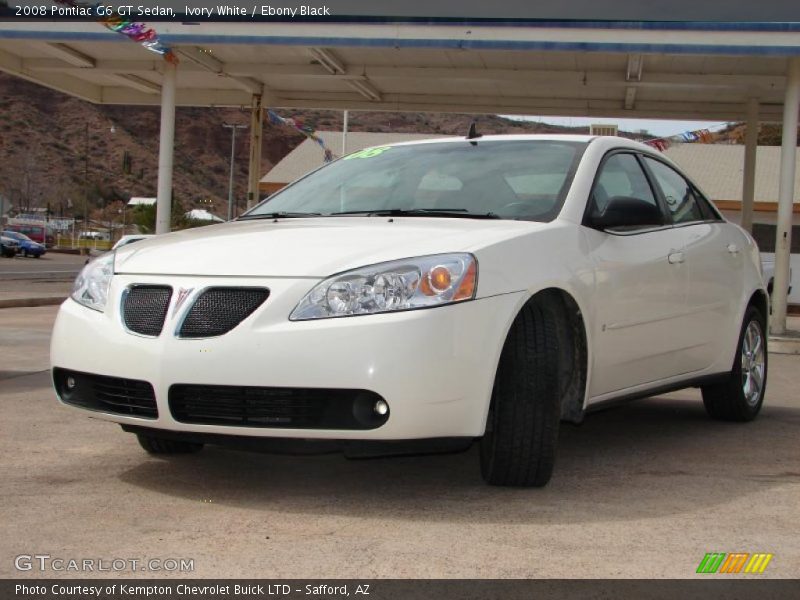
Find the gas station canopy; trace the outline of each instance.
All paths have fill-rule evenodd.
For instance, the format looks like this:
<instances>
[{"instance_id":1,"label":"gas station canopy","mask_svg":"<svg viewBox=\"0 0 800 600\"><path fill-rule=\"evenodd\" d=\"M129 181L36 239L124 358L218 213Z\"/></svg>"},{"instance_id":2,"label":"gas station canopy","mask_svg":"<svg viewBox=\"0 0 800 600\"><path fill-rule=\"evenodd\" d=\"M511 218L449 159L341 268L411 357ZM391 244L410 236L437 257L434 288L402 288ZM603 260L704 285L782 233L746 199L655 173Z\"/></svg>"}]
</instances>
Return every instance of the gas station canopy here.
<instances>
[{"instance_id":1,"label":"gas station canopy","mask_svg":"<svg viewBox=\"0 0 800 600\"><path fill-rule=\"evenodd\" d=\"M749 98L759 99L761 121L781 120L788 56L800 56L800 24L705 23L693 24L550 22L521 25L485 25L302 23L162 23L156 25L160 38L174 48L180 60L177 76L176 104L180 106L250 106L252 94L263 94L264 104L279 107L454 112L720 120L743 120ZM0 22L0 69L95 103L159 105L165 62L158 56L93 22Z\"/></svg>"}]
</instances>

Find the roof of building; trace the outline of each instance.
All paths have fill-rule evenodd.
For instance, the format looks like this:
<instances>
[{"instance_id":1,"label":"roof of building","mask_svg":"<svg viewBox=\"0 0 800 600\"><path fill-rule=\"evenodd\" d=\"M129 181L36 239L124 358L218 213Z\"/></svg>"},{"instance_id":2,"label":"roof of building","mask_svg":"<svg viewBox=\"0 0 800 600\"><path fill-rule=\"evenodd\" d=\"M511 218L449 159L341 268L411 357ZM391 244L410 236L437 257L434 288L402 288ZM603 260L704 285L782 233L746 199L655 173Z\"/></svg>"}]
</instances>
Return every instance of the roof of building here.
<instances>
[{"instance_id":1,"label":"roof of building","mask_svg":"<svg viewBox=\"0 0 800 600\"><path fill-rule=\"evenodd\" d=\"M744 161L744 145L698 144L675 144L665 151L666 156L676 162L700 187L713 200L740 201L742 196L742 184ZM318 144L311 140L305 140L278 163L262 178L261 182L271 184L286 184L323 165L323 154ZM755 200L759 202L777 202L781 148L777 146L760 146L757 152ZM423 133L419 134L397 133L351 132L347 136L347 153L378 145L399 143L425 139L451 137ZM342 152L342 132L317 132L328 147L337 154ZM800 153L798 153L795 180L795 202L800 204Z\"/></svg>"},{"instance_id":2,"label":"roof of building","mask_svg":"<svg viewBox=\"0 0 800 600\"><path fill-rule=\"evenodd\" d=\"M157 198L153 197L131 197L127 204L129 206L149 205L153 205L157 203Z\"/></svg>"},{"instance_id":3,"label":"roof of building","mask_svg":"<svg viewBox=\"0 0 800 600\"><path fill-rule=\"evenodd\" d=\"M675 144L664 153L683 168L686 172L710 198L716 201L723 200L740 201L742 197L744 158L744 145L694 144ZM755 202L778 202L778 194L781 148L777 146L760 146L757 151L755 187ZM795 203L800 202L800 154L798 154L795 176Z\"/></svg>"},{"instance_id":4,"label":"roof of building","mask_svg":"<svg viewBox=\"0 0 800 600\"><path fill-rule=\"evenodd\" d=\"M310 139L306 139L273 167L261 180L262 183L271 183L286 184L323 165L323 152L319 145ZM346 154L377 145L391 144L426 139L448 137L425 133L414 134L403 133L348 132ZM342 133L321 131L316 133L334 154L338 155L342 154Z\"/></svg>"},{"instance_id":5,"label":"roof of building","mask_svg":"<svg viewBox=\"0 0 800 600\"><path fill-rule=\"evenodd\" d=\"M185 213L186 218L194 220L207 221L220 222L224 222L224 219L221 218L204 209L193 209Z\"/></svg>"}]
</instances>

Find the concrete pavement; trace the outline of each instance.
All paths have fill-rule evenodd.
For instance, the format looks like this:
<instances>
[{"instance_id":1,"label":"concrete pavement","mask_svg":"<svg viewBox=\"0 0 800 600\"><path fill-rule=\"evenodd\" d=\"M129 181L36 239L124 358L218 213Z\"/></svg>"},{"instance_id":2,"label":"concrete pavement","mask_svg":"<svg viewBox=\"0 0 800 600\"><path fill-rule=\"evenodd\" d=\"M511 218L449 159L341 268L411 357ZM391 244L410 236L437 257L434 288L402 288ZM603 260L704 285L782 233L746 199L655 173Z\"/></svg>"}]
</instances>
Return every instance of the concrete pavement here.
<instances>
[{"instance_id":1,"label":"concrete pavement","mask_svg":"<svg viewBox=\"0 0 800 600\"><path fill-rule=\"evenodd\" d=\"M60 304L68 295L77 274L84 264L87 257L49 252L39 259L19 257L12 259L0 259L0 308L32 307Z\"/></svg>"},{"instance_id":2,"label":"concrete pavement","mask_svg":"<svg viewBox=\"0 0 800 600\"><path fill-rule=\"evenodd\" d=\"M555 476L544 490L487 488L480 479L476 448L461 454L353 461L337 455L295 456L243 453L209 446L200 454L165 460L152 458L116 426L57 405L50 387L46 347L56 307L0 310L0 404L4 411L0 424L0 577L36 577L14 570L13 557L23 553L43 553L66 558L194 558L195 577L692 577L705 552L769 552L775 555L763 577L800 577L800 540L797 523L800 500L800 402L797 393L800 356L772 355L767 400L759 420L749 424L718 423L706 418L696 390L688 390L591 415L581 427L562 425ZM124 576L154 577L152 573L122 572Z\"/></svg>"}]
</instances>

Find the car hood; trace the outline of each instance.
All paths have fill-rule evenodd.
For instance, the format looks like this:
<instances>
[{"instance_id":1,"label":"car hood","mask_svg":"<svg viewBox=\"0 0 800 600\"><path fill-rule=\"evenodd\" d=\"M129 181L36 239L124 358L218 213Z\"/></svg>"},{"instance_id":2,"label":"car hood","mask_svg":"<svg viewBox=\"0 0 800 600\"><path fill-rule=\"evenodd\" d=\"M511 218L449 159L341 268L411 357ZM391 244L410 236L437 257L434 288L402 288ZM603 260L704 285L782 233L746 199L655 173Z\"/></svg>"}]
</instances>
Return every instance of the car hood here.
<instances>
[{"instance_id":1,"label":"car hood","mask_svg":"<svg viewBox=\"0 0 800 600\"><path fill-rule=\"evenodd\" d=\"M359 216L245 221L209 226L159 236L117 249L115 272L125 274L165 274L184 275L302 277L322 278L349 269L401 258L449 252L473 252L483 247L546 227L547 224L523 221L414 217L365 217Z\"/></svg>"}]
</instances>

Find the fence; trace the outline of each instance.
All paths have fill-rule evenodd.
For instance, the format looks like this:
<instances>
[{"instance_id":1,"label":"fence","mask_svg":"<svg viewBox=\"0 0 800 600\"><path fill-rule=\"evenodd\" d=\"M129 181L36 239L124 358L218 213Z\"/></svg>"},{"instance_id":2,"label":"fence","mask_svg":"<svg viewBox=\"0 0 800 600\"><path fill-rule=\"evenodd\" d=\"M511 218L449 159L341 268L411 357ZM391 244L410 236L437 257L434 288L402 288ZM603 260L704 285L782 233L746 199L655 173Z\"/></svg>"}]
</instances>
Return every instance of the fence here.
<instances>
[{"instance_id":1,"label":"fence","mask_svg":"<svg viewBox=\"0 0 800 600\"><path fill-rule=\"evenodd\" d=\"M56 236L56 248L79 249L92 249L104 251L111 249L113 243L107 240L91 239L83 238L79 239L75 239L69 236Z\"/></svg>"}]
</instances>

